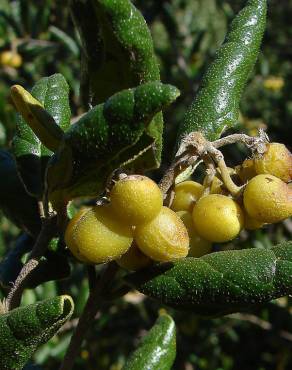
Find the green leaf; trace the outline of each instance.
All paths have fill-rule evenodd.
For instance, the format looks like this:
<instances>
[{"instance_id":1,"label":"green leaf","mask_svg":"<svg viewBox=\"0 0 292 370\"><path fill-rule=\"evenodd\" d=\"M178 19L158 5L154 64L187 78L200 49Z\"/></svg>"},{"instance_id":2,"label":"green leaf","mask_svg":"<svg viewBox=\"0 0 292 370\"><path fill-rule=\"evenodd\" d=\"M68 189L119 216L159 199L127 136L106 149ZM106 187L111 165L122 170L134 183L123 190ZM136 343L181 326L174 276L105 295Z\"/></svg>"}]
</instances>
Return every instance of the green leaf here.
<instances>
[{"instance_id":1,"label":"green leaf","mask_svg":"<svg viewBox=\"0 0 292 370\"><path fill-rule=\"evenodd\" d=\"M145 141L145 130L155 114L175 100L179 94L178 90L170 85L165 85L159 82L151 82L132 89L125 90L114 95L103 104L98 105L85 114L78 122L72 125L65 135L60 149L52 159L48 168L48 182L50 198L56 205L60 199L67 201L80 196L97 196L104 188L107 179L114 170L135 160L139 144L141 152L146 148L140 144L141 140ZM148 140L148 146L152 145L154 141Z\"/></svg>"},{"instance_id":2,"label":"green leaf","mask_svg":"<svg viewBox=\"0 0 292 370\"><path fill-rule=\"evenodd\" d=\"M129 0L101 0L85 1L73 0L70 5L73 18L79 32L82 44L82 53L81 92L83 96L83 101L88 102L90 96L92 105L100 104L114 94L124 89L131 88L147 82L160 80L159 68L154 51L151 34L142 15ZM163 120L162 114L158 113L153 119L145 131L145 142L143 151L137 152L139 159L138 165L147 169L159 167L161 158L162 144ZM155 146L147 147L149 141L155 142ZM140 142L139 148L143 147L144 140Z\"/></svg>"},{"instance_id":3,"label":"green leaf","mask_svg":"<svg viewBox=\"0 0 292 370\"><path fill-rule=\"evenodd\" d=\"M249 0L246 6L235 18L232 23L228 32L224 43L218 51L214 61L208 69L203 78L201 87L194 101L186 113L181 126L180 125L178 140L184 135L194 131L201 131L209 140L213 140L219 137L223 130L236 124L239 113L239 104L243 89L256 61L265 27L266 13L266 0Z\"/></svg>"},{"instance_id":4,"label":"green leaf","mask_svg":"<svg viewBox=\"0 0 292 370\"><path fill-rule=\"evenodd\" d=\"M14 159L10 153L0 149L0 177L6 181L0 181L0 207L4 214L8 218L19 227L31 235L37 236L41 226L39 214L38 205L36 199L26 193L24 186L19 177Z\"/></svg>"},{"instance_id":5,"label":"green leaf","mask_svg":"<svg viewBox=\"0 0 292 370\"><path fill-rule=\"evenodd\" d=\"M13 149L17 162L19 172L22 180L28 192L38 198L42 198L44 173L46 166L52 152L44 146L36 135L21 116L19 116L16 127L16 133L13 142ZM51 76L43 78L36 83L31 92L32 96L40 102L48 113L54 120L57 125L64 131L69 127L70 123L69 90L68 84L61 74L55 74Z\"/></svg>"},{"instance_id":6,"label":"green leaf","mask_svg":"<svg viewBox=\"0 0 292 370\"><path fill-rule=\"evenodd\" d=\"M75 41L74 39L73 39L66 33L57 27L52 25L49 27L49 31L51 35L55 38L61 43L62 43L62 47L66 47L72 54L75 58L79 57L79 51L78 46Z\"/></svg>"},{"instance_id":7,"label":"green leaf","mask_svg":"<svg viewBox=\"0 0 292 370\"><path fill-rule=\"evenodd\" d=\"M10 250L0 264L0 282L1 286L6 287L10 287L15 281L17 277L23 266L21 259L25 253L28 253L32 248L34 241L31 237L23 233L17 240L13 249Z\"/></svg>"},{"instance_id":8,"label":"green leaf","mask_svg":"<svg viewBox=\"0 0 292 370\"><path fill-rule=\"evenodd\" d=\"M286 242L270 249L255 248L242 250L217 252L198 258L185 258L173 263L164 263L128 276L126 280L141 292L170 306L184 310L190 310L202 316L215 316L253 309L259 305L280 297L292 294L292 242Z\"/></svg>"},{"instance_id":9,"label":"green leaf","mask_svg":"<svg viewBox=\"0 0 292 370\"><path fill-rule=\"evenodd\" d=\"M122 370L171 370L176 354L176 333L175 324L172 318L168 315L162 314L157 320L155 324L146 336L142 340L139 347L130 357L124 366Z\"/></svg>"},{"instance_id":10,"label":"green leaf","mask_svg":"<svg viewBox=\"0 0 292 370\"><path fill-rule=\"evenodd\" d=\"M35 351L38 346L47 342L71 316L73 312L74 305L71 297L65 295L58 297L45 300L29 306L17 308L7 313L0 316L0 368L3 370L21 370L26 363Z\"/></svg>"}]
</instances>

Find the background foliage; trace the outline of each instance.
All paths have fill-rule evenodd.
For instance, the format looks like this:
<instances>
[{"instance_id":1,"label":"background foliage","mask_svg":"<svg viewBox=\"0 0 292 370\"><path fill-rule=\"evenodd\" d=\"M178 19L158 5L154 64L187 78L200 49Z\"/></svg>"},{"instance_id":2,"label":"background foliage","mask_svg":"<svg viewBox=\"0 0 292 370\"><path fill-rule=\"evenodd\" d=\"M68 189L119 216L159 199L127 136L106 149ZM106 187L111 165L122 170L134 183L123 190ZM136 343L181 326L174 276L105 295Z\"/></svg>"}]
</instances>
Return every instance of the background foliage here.
<instances>
[{"instance_id":1,"label":"background foliage","mask_svg":"<svg viewBox=\"0 0 292 370\"><path fill-rule=\"evenodd\" d=\"M22 63L18 69L0 64L0 139L1 149L9 147L15 127L16 117L8 96L10 85L17 83L29 88L42 77L58 72L64 75L70 85L72 113L77 116L82 113L81 103L78 99L80 43L69 14L66 1L44 0L41 6L38 0L2 0L0 6L0 52L11 49L16 51L22 56ZM176 128L199 85L203 73L224 37L228 23L245 2L241 0L189 0L149 1L135 0L135 4L143 13L150 27L161 68L162 81L177 86L183 94L166 113L165 145L162 168L152 175L158 178L170 160L176 134ZM291 299L283 298L267 305L252 314L238 314L218 319L202 320L192 314L187 315L168 309L177 323L178 335L178 354L174 369L230 369L283 370L292 368L292 310ZM261 55L245 92L241 107L242 113L238 128L252 135L258 127L267 127L271 140L285 143L292 150L292 94L291 29L289 25L292 15L292 3L282 0L270 0L268 22ZM158 304L135 293L131 293L113 305L108 303L103 312L99 314L81 352L76 369L120 369L141 335L151 327L162 307ZM33 290L27 290L24 295L23 305L67 292L72 295L76 305L74 316L58 335L36 352L34 359L43 369L56 369L69 341L71 330L84 305L88 293L82 265L74 263L71 278L63 281L45 283ZM265 248L290 238L292 234L291 219L285 222L252 232L243 232L235 242L222 245L220 249L242 248L249 246ZM0 221L0 260L15 243L19 230L2 215ZM240 146L227 149L226 156L230 158L230 165L236 165L244 155ZM0 287L0 299L5 292L5 287Z\"/></svg>"}]
</instances>

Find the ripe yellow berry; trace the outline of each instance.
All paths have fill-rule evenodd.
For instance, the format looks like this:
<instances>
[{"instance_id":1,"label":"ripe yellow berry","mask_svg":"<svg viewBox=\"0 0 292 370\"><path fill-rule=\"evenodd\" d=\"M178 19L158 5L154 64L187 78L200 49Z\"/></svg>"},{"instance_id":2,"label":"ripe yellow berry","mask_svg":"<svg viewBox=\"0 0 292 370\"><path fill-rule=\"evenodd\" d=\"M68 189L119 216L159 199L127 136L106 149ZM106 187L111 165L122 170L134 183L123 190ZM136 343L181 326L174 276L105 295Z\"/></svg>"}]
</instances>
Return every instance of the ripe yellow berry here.
<instances>
[{"instance_id":1,"label":"ripe yellow berry","mask_svg":"<svg viewBox=\"0 0 292 370\"><path fill-rule=\"evenodd\" d=\"M144 254L142 252L136 245L137 244L133 243L129 250L118 259L116 261L117 264L121 267L128 270L132 271L136 271L140 269L150 265L152 262L150 258Z\"/></svg>"},{"instance_id":2,"label":"ripe yellow berry","mask_svg":"<svg viewBox=\"0 0 292 370\"><path fill-rule=\"evenodd\" d=\"M177 212L178 211L191 211L195 203L201 196L203 192L204 188L202 185L194 181L185 181L176 185L174 190L175 192L175 196L173 202L171 206L171 209Z\"/></svg>"},{"instance_id":3,"label":"ripe yellow berry","mask_svg":"<svg viewBox=\"0 0 292 370\"><path fill-rule=\"evenodd\" d=\"M183 222L188 232L190 243L188 255L190 257L195 257L197 258L209 253L212 251L212 243L208 241L201 238L197 233L194 228L192 216L193 215L189 212L185 211L179 211L181 212L177 212L177 214Z\"/></svg>"},{"instance_id":4,"label":"ripe yellow berry","mask_svg":"<svg viewBox=\"0 0 292 370\"><path fill-rule=\"evenodd\" d=\"M4 51L0 53L0 64L3 65L15 68L19 68L22 64L22 59L21 55L16 52L8 51Z\"/></svg>"},{"instance_id":5,"label":"ripe yellow berry","mask_svg":"<svg viewBox=\"0 0 292 370\"><path fill-rule=\"evenodd\" d=\"M156 217L160 211L163 203L163 198L162 193L157 184L148 177L137 175L131 175L117 182L111 190L110 197L112 207L116 215L126 222L132 225L139 225L149 221Z\"/></svg>"},{"instance_id":6,"label":"ripe yellow berry","mask_svg":"<svg viewBox=\"0 0 292 370\"><path fill-rule=\"evenodd\" d=\"M270 90L274 92L281 90L283 88L284 84L285 83L283 78L281 77L272 76L266 79L265 79L263 84L265 88L265 89Z\"/></svg>"},{"instance_id":7,"label":"ripe yellow berry","mask_svg":"<svg viewBox=\"0 0 292 370\"><path fill-rule=\"evenodd\" d=\"M250 180L245 189L243 197L244 201L244 206L249 216L263 223L273 223L278 222L292 216L292 189L287 184L277 177L270 175L263 175L258 175Z\"/></svg>"},{"instance_id":8,"label":"ripe yellow berry","mask_svg":"<svg viewBox=\"0 0 292 370\"><path fill-rule=\"evenodd\" d=\"M99 206L93 207L89 210L83 213L79 213L73 217L68 226L65 233L65 240L66 244L73 254L81 261L94 264L106 262L119 258L123 254L127 252L133 240L133 232L131 227L122 223L115 217L111 207L107 205L108 206Z\"/></svg>"},{"instance_id":9,"label":"ripe yellow berry","mask_svg":"<svg viewBox=\"0 0 292 370\"><path fill-rule=\"evenodd\" d=\"M78 259L82 262L89 263L89 261L85 258L81 256L77 246L72 236L74 234L76 227L80 221L84 214L85 215L89 210L89 208L85 208L76 213L67 226L65 234L65 241L71 252L74 256L74 257ZM69 246L70 243L70 248Z\"/></svg>"},{"instance_id":10,"label":"ripe yellow berry","mask_svg":"<svg viewBox=\"0 0 292 370\"><path fill-rule=\"evenodd\" d=\"M257 175L253 159L245 159L242 164L235 167L235 170L241 181L244 183L251 179L252 178Z\"/></svg>"},{"instance_id":11,"label":"ripe yellow berry","mask_svg":"<svg viewBox=\"0 0 292 370\"><path fill-rule=\"evenodd\" d=\"M145 254L155 261L167 262L182 258L187 256L189 247L189 239L187 231L183 223L175 212L166 207L162 207L160 213L152 220L149 223L137 226L135 230L134 238L138 246L142 251Z\"/></svg>"},{"instance_id":12,"label":"ripe yellow berry","mask_svg":"<svg viewBox=\"0 0 292 370\"><path fill-rule=\"evenodd\" d=\"M267 148L266 152L262 155L257 155L254 160L256 170L257 174L270 174L275 176L286 182L292 180L292 155L290 151L286 147L284 144L276 143L267 144Z\"/></svg>"},{"instance_id":13,"label":"ripe yellow berry","mask_svg":"<svg viewBox=\"0 0 292 370\"><path fill-rule=\"evenodd\" d=\"M226 196L219 194L212 194L201 198L194 207L192 215L195 229L199 236L211 242L225 242L234 239L239 234L244 222L244 218L243 213L239 205L232 199Z\"/></svg>"},{"instance_id":14,"label":"ripe yellow berry","mask_svg":"<svg viewBox=\"0 0 292 370\"><path fill-rule=\"evenodd\" d=\"M259 228L263 227L264 223L253 218L249 216L247 212L245 212L244 215L244 228L248 230L252 230L261 229Z\"/></svg>"}]
</instances>

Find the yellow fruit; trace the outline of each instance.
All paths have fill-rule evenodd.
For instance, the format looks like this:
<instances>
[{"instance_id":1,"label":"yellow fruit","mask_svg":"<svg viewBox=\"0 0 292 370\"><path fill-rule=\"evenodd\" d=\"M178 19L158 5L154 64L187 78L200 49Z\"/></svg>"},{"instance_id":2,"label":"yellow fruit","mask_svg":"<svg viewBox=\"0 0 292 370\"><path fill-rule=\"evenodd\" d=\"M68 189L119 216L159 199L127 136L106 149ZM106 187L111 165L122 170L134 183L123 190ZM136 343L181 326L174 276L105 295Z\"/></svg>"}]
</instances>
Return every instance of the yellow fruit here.
<instances>
[{"instance_id":1,"label":"yellow fruit","mask_svg":"<svg viewBox=\"0 0 292 370\"><path fill-rule=\"evenodd\" d=\"M255 176L257 175L253 159L245 159L241 165L235 167L235 170L237 174L243 183L247 182L249 180Z\"/></svg>"},{"instance_id":2,"label":"yellow fruit","mask_svg":"<svg viewBox=\"0 0 292 370\"><path fill-rule=\"evenodd\" d=\"M132 245L126 253L122 255L122 257L116 260L116 262L119 266L123 268L131 271L135 271L145 267L151 264L152 262L150 258L141 252L141 250L137 247L135 243L132 244Z\"/></svg>"},{"instance_id":3,"label":"yellow fruit","mask_svg":"<svg viewBox=\"0 0 292 370\"><path fill-rule=\"evenodd\" d=\"M257 174L270 174L275 176L286 182L292 180L292 155L290 151L286 147L284 144L276 143L267 144L267 151L263 155L259 155L255 157L254 161Z\"/></svg>"},{"instance_id":4,"label":"yellow fruit","mask_svg":"<svg viewBox=\"0 0 292 370\"><path fill-rule=\"evenodd\" d=\"M127 252L133 240L133 232L131 227L120 222L115 216L110 206L106 205L107 206L95 206L83 213L79 213L73 217L68 226L65 233L65 240L66 244L73 254L81 261L94 264L106 262L117 259L122 255Z\"/></svg>"},{"instance_id":5,"label":"yellow fruit","mask_svg":"<svg viewBox=\"0 0 292 370\"><path fill-rule=\"evenodd\" d=\"M277 177L270 175L263 175L258 175L250 180L245 189L243 197L244 201L244 206L249 216L263 223L273 223L278 222L292 216L292 189L287 184Z\"/></svg>"},{"instance_id":6,"label":"yellow fruit","mask_svg":"<svg viewBox=\"0 0 292 370\"><path fill-rule=\"evenodd\" d=\"M272 76L266 79L265 79L263 84L265 88L265 89L275 91L273 92L278 91L282 89L284 85L284 79L281 77Z\"/></svg>"},{"instance_id":7,"label":"yellow fruit","mask_svg":"<svg viewBox=\"0 0 292 370\"><path fill-rule=\"evenodd\" d=\"M15 52L9 51L4 51L0 53L0 64L8 66L15 68L19 68L22 64L22 59L21 55Z\"/></svg>"},{"instance_id":8,"label":"yellow fruit","mask_svg":"<svg viewBox=\"0 0 292 370\"><path fill-rule=\"evenodd\" d=\"M89 261L85 258L81 256L77 246L72 236L73 235L78 224L83 216L84 215L89 211L89 208L85 208L87 209L82 209L78 212L75 215L70 221L66 229L65 235L65 239L67 246L70 244L69 248L74 257L78 259L82 262L88 263Z\"/></svg>"},{"instance_id":9,"label":"yellow fruit","mask_svg":"<svg viewBox=\"0 0 292 370\"><path fill-rule=\"evenodd\" d=\"M185 181L176 185L174 190L175 192L175 196L173 202L171 206L171 209L175 211L181 211L185 210L187 211L191 211L195 203L200 197L204 190L204 186L194 181Z\"/></svg>"},{"instance_id":10,"label":"yellow fruit","mask_svg":"<svg viewBox=\"0 0 292 370\"><path fill-rule=\"evenodd\" d=\"M189 247L189 239L187 231L183 223L175 212L166 207L162 207L160 213L151 221L149 223L137 226L135 230L134 238L138 246L145 255L156 261L167 262L182 258L187 256Z\"/></svg>"},{"instance_id":11,"label":"yellow fruit","mask_svg":"<svg viewBox=\"0 0 292 370\"><path fill-rule=\"evenodd\" d=\"M195 229L199 236L202 238L212 242L225 242L234 239L239 233L243 225L244 221L243 213L239 205L232 199L226 196L219 194L212 194L201 198L194 207L192 215Z\"/></svg>"},{"instance_id":12,"label":"yellow fruit","mask_svg":"<svg viewBox=\"0 0 292 370\"><path fill-rule=\"evenodd\" d=\"M197 257L197 258L209 253L212 251L212 243L208 241L201 238L197 233L194 228L193 222L192 215L190 212L184 211L179 211L181 212L177 212L177 214L183 222L188 232L189 237L190 241L188 256L191 257Z\"/></svg>"},{"instance_id":13,"label":"yellow fruit","mask_svg":"<svg viewBox=\"0 0 292 370\"><path fill-rule=\"evenodd\" d=\"M244 217L244 228L248 230L255 230L260 228L263 227L264 223L253 218L248 215L247 212L245 212Z\"/></svg>"},{"instance_id":14,"label":"yellow fruit","mask_svg":"<svg viewBox=\"0 0 292 370\"><path fill-rule=\"evenodd\" d=\"M133 225L139 225L149 221L156 217L160 211L163 203L163 198L162 193L157 184L148 177L137 175L131 175L117 182L111 190L110 197L112 207L117 216L121 218L123 221Z\"/></svg>"}]
</instances>

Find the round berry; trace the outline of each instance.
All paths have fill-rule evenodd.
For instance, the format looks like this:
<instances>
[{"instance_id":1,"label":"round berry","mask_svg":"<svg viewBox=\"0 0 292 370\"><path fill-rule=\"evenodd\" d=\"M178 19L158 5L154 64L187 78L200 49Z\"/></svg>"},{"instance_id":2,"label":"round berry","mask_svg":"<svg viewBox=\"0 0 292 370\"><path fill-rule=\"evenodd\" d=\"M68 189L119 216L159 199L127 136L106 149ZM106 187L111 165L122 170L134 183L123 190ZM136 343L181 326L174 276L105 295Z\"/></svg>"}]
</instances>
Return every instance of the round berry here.
<instances>
[{"instance_id":1,"label":"round berry","mask_svg":"<svg viewBox=\"0 0 292 370\"><path fill-rule=\"evenodd\" d=\"M235 170L240 179L243 183L245 183L252 178L257 175L255 168L254 161L253 159L245 159L242 164L235 167Z\"/></svg>"},{"instance_id":2,"label":"round berry","mask_svg":"<svg viewBox=\"0 0 292 370\"><path fill-rule=\"evenodd\" d=\"M235 238L239 233L242 228L244 221L243 213L240 207L232 198L219 194L212 194L201 198L194 207L192 215L195 229L200 237L211 242L226 242Z\"/></svg>"},{"instance_id":3,"label":"round berry","mask_svg":"<svg viewBox=\"0 0 292 370\"><path fill-rule=\"evenodd\" d=\"M185 181L175 185L174 189L175 193L174 199L172 205L171 204L171 209L177 212L178 211L191 211L195 203L201 196L203 192L204 188L200 183L193 181Z\"/></svg>"},{"instance_id":4,"label":"round berry","mask_svg":"<svg viewBox=\"0 0 292 370\"><path fill-rule=\"evenodd\" d=\"M163 203L163 198L162 193L157 184L148 177L137 175L131 175L117 182L112 189L110 193L110 198L113 210L120 219L132 225L139 225L149 221L156 217L160 211Z\"/></svg>"},{"instance_id":5,"label":"round berry","mask_svg":"<svg viewBox=\"0 0 292 370\"><path fill-rule=\"evenodd\" d=\"M137 226L135 230L134 238L138 246L145 255L156 261L167 262L182 258L187 256L189 248L189 239L187 231L183 223L175 212L166 207L162 207L160 213L152 220L149 223Z\"/></svg>"},{"instance_id":6,"label":"round berry","mask_svg":"<svg viewBox=\"0 0 292 370\"><path fill-rule=\"evenodd\" d=\"M177 214L183 222L188 232L189 237L190 241L188 256L189 257L195 257L197 258L209 253L212 251L212 243L206 240L201 238L197 233L194 228L193 222L192 215L190 212L184 211L179 211L181 212L177 212Z\"/></svg>"},{"instance_id":7,"label":"round berry","mask_svg":"<svg viewBox=\"0 0 292 370\"><path fill-rule=\"evenodd\" d=\"M75 230L78 224L82 218L89 210L89 208L84 208L86 209L82 209L74 215L74 216L70 221L67 226L65 233L65 240L66 244L75 258L79 259L82 262L89 263L89 261L85 258L81 256L77 246L72 236L75 232Z\"/></svg>"},{"instance_id":8,"label":"round berry","mask_svg":"<svg viewBox=\"0 0 292 370\"><path fill-rule=\"evenodd\" d=\"M249 181L244 191L243 197L244 201L244 206L249 216L263 223L275 223L283 220L291 216L292 216L292 189L287 184L277 177L270 175L258 175Z\"/></svg>"},{"instance_id":9,"label":"round berry","mask_svg":"<svg viewBox=\"0 0 292 370\"><path fill-rule=\"evenodd\" d=\"M286 147L284 144L276 143L268 143L266 152L262 155L257 155L254 160L256 170L257 174L270 174L275 176L286 182L290 181L292 178L292 155L290 151Z\"/></svg>"},{"instance_id":10,"label":"round berry","mask_svg":"<svg viewBox=\"0 0 292 370\"><path fill-rule=\"evenodd\" d=\"M147 256L139 249L135 243L133 243L129 250L118 259L116 261L117 264L121 267L128 270L132 271L136 271L143 268L148 266L152 263L151 259Z\"/></svg>"},{"instance_id":11,"label":"round berry","mask_svg":"<svg viewBox=\"0 0 292 370\"><path fill-rule=\"evenodd\" d=\"M0 53L0 64L15 68L19 68L22 64L22 59L21 55L16 52L10 51L4 51Z\"/></svg>"},{"instance_id":12,"label":"round berry","mask_svg":"<svg viewBox=\"0 0 292 370\"><path fill-rule=\"evenodd\" d=\"M256 230L261 228L262 226L263 228L264 223L253 218L249 216L247 212L245 212L244 215L244 228L247 230Z\"/></svg>"},{"instance_id":13,"label":"round berry","mask_svg":"<svg viewBox=\"0 0 292 370\"><path fill-rule=\"evenodd\" d=\"M107 206L96 206L87 211L82 214L77 214L70 222L65 233L65 241L67 246L78 259L82 261L94 264L107 262L118 258L122 255L127 252L133 240L133 232L131 227L120 222L115 216L110 206L106 205Z\"/></svg>"}]
</instances>

